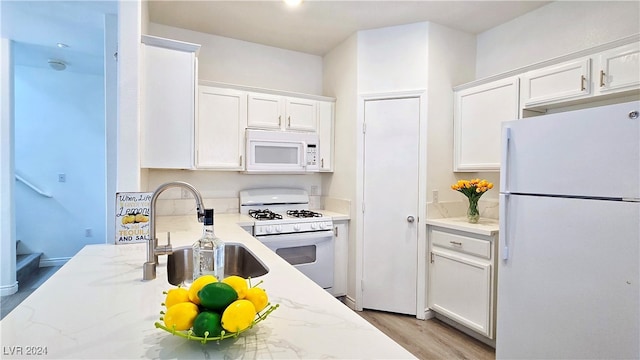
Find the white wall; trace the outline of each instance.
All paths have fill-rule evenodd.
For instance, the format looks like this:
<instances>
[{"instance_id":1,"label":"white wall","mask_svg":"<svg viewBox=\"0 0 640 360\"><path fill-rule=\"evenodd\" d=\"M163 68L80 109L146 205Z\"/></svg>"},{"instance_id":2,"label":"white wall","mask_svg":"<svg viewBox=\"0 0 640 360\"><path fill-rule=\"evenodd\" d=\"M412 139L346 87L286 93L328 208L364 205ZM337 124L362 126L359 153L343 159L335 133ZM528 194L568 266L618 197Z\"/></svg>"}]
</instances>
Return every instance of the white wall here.
<instances>
[{"instance_id":1,"label":"white wall","mask_svg":"<svg viewBox=\"0 0 640 360\"><path fill-rule=\"evenodd\" d=\"M201 48L198 57L199 79L241 85L318 95L322 95L322 57L229 38L196 32L154 23L149 23L149 31L151 35L200 44Z\"/></svg>"},{"instance_id":2,"label":"white wall","mask_svg":"<svg viewBox=\"0 0 640 360\"><path fill-rule=\"evenodd\" d=\"M29 252L42 252L41 265L56 265L65 261L87 244L104 243L106 237L105 230L106 206L105 192L106 187L105 156L104 79L102 75L75 73L71 66L65 71L56 71L46 68L15 65L14 69L15 79L14 89L15 99L15 164L17 172L38 187L51 194L52 198L43 197L22 183L15 184L16 235ZM58 174L65 174L66 182L58 182ZM91 229L91 237L86 236L85 229Z\"/></svg>"},{"instance_id":3,"label":"white wall","mask_svg":"<svg viewBox=\"0 0 640 360\"><path fill-rule=\"evenodd\" d=\"M356 176L357 160L355 156L357 147L355 140L357 136L357 76L358 72L357 61L357 34L354 34L324 56L323 63L323 85L326 96L336 97L335 116L335 128L334 173L330 175L325 175L323 192L332 197L351 200L353 205L356 195ZM355 269L356 265L355 256L355 235L356 227L352 225L349 228L347 295L355 300ZM351 219L355 219L356 211L355 206L351 206Z\"/></svg>"},{"instance_id":4,"label":"white wall","mask_svg":"<svg viewBox=\"0 0 640 360\"><path fill-rule=\"evenodd\" d=\"M360 94L407 90L425 89L427 84L427 51L428 23L417 23L358 32L358 90Z\"/></svg>"},{"instance_id":5,"label":"white wall","mask_svg":"<svg viewBox=\"0 0 640 360\"><path fill-rule=\"evenodd\" d=\"M141 186L140 155L140 136L139 132L140 118L140 94L141 38L141 5L140 0L134 1L119 1L118 16L118 100L117 153L117 180L116 191L140 191ZM109 219L107 226L115 227L114 219Z\"/></svg>"},{"instance_id":6,"label":"white wall","mask_svg":"<svg viewBox=\"0 0 640 360\"><path fill-rule=\"evenodd\" d=\"M13 94L13 70L11 40L4 38L0 38L0 86L0 292L1 296L10 295L18 291L18 285L16 279L16 247L14 195L15 184L14 173L14 143Z\"/></svg>"},{"instance_id":7,"label":"white wall","mask_svg":"<svg viewBox=\"0 0 640 360\"><path fill-rule=\"evenodd\" d=\"M427 198L429 202L433 201L433 191L438 190L439 202L467 200L464 196L450 189L450 185L456 182L457 178L453 171L453 86L474 80L475 51L476 43L474 35L445 27L431 22L429 26L428 61L428 134L427 142L428 146L427 157ZM471 174L461 174L466 178ZM434 216L428 212L428 216Z\"/></svg>"},{"instance_id":8,"label":"white wall","mask_svg":"<svg viewBox=\"0 0 640 360\"><path fill-rule=\"evenodd\" d=\"M476 78L478 79L501 73L616 40L631 35L640 33L640 1L555 1L511 21L482 33L477 36L477 53Z\"/></svg>"}]
</instances>

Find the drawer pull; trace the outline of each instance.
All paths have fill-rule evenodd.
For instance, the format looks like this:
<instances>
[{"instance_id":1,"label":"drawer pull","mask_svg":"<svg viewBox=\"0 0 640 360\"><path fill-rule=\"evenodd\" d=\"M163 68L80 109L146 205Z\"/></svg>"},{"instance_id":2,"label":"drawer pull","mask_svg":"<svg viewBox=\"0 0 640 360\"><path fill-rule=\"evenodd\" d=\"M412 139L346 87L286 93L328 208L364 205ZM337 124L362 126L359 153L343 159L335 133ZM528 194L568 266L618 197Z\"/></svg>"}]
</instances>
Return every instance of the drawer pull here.
<instances>
[{"instance_id":1,"label":"drawer pull","mask_svg":"<svg viewBox=\"0 0 640 360\"><path fill-rule=\"evenodd\" d=\"M462 246L462 243L461 242L451 241L450 242L451 244L457 246Z\"/></svg>"}]
</instances>

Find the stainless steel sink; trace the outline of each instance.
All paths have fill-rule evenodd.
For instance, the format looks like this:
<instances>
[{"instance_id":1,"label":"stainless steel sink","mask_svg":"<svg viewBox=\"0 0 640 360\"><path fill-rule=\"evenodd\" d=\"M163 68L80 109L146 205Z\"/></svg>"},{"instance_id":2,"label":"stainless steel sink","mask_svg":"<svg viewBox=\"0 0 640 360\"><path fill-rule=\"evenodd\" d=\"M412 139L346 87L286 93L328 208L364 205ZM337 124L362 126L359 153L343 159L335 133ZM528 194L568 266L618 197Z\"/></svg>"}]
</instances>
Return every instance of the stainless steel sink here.
<instances>
[{"instance_id":1,"label":"stainless steel sink","mask_svg":"<svg viewBox=\"0 0 640 360\"><path fill-rule=\"evenodd\" d=\"M269 270L254 254L245 247L240 244L234 243L225 243L225 268L224 272L225 276L236 275L246 278L250 277L255 278L267 274ZM176 286L180 284L184 281L191 283L193 279L193 251L191 247L182 247L174 249L173 253L168 255L167 266L167 279L169 283Z\"/></svg>"}]
</instances>

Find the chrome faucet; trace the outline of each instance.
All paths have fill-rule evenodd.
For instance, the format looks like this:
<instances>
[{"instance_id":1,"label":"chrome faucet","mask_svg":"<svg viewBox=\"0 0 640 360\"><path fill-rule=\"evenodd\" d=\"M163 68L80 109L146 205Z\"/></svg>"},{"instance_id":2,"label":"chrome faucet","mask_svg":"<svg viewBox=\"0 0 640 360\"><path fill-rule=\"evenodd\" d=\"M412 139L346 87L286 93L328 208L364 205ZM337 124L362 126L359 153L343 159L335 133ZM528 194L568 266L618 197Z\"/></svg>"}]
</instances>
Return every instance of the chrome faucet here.
<instances>
[{"instance_id":1,"label":"chrome faucet","mask_svg":"<svg viewBox=\"0 0 640 360\"><path fill-rule=\"evenodd\" d=\"M158 240L156 236L156 213L155 209L157 199L161 193L170 188L175 187L183 188L190 191L193 195L195 199L197 207L198 222L204 222L205 211L201 194L195 187L185 182L179 181L163 183L156 189L151 198L150 211L150 233L147 242L147 260L143 265L143 280L151 280L156 278L156 269L158 262L158 255L167 255L173 253L169 238L167 244L162 246L158 246Z\"/></svg>"}]
</instances>

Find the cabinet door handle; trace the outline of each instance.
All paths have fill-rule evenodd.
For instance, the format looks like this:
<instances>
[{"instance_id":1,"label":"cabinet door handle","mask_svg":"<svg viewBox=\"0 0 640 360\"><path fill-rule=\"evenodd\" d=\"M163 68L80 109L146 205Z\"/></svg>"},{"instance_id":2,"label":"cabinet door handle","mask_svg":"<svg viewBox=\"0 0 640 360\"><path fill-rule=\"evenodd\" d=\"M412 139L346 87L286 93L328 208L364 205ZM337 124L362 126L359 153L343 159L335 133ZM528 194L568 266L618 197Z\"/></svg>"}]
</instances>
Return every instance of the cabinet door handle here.
<instances>
[{"instance_id":1,"label":"cabinet door handle","mask_svg":"<svg viewBox=\"0 0 640 360\"><path fill-rule=\"evenodd\" d=\"M291 127L291 118L292 117L288 116L288 127Z\"/></svg>"},{"instance_id":2,"label":"cabinet door handle","mask_svg":"<svg viewBox=\"0 0 640 360\"><path fill-rule=\"evenodd\" d=\"M281 116L278 116L278 120L279 122L278 123L280 127L281 125Z\"/></svg>"},{"instance_id":3,"label":"cabinet door handle","mask_svg":"<svg viewBox=\"0 0 640 360\"><path fill-rule=\"evenodd\" d=\"M239 164L241 168L243 165L243 157L241 154L239 158Z\"/></svg>"},{"instance_id":4,"label":"cabinet door handle","mask_svg":"<svg viewBox=\"0 0 640 360\"><path fill-rule=\"evenodd\" d=\"M604 81L605 73L602 69L600 72L600 87L604 87L605 85Z\"/></svg>"},{"instance_id":5,"label":"cabinet door handle","mask_svg":"<svg viewBox=\"0 0 640 360\"><path fill-rule=\"evenodd\" d=\"M321 168L324 168L324 160L322 157L321 162Z\"/></svg>"},{"instance_id":6,"label":"cabinet door handle","mask_svg":"<svg viewBox=\"0 0 640 360\"><path fill-rule=\"evenodd\" d=\"M581 80L580 88L581 86L581 91L584 91L586 89L585 84L586 77L583 75L581 75L581 79L580 82Z\"/></svg>"},{"instance_id":7,"label":"cabinet door handle","mask_svg":"<svg viewBox=\"0 0 640 360\"><path fill-rule=\"evenodd\" d=\"M430 252L430 263L434 263L434 256L433 252Z\"/></svg>"},{"instance_id":8,"label":"cabinet door handle","mask_svg":"<svg viewBox=\"0 0 640 360\"><path fill-rule=\"evenodd\" d=\"M462 246L462 243L461 242L451 241L450 242L451 244L457 246Z\"/></svg>"},{"instance_id":9,"label":"cabinet door handle","mask_svg":"<svg viewBox=\"0 0 640 360\"><path fill-rule=\"evenodd\" d=\"M334 236L337 237L338 237L338 227L336 227L338 226L334 227Z\"/></svg>"}]
</instances>

